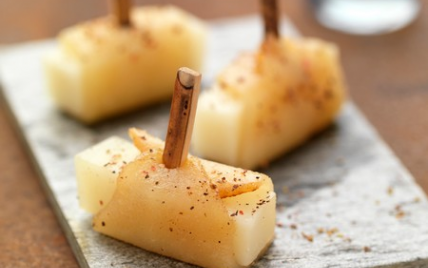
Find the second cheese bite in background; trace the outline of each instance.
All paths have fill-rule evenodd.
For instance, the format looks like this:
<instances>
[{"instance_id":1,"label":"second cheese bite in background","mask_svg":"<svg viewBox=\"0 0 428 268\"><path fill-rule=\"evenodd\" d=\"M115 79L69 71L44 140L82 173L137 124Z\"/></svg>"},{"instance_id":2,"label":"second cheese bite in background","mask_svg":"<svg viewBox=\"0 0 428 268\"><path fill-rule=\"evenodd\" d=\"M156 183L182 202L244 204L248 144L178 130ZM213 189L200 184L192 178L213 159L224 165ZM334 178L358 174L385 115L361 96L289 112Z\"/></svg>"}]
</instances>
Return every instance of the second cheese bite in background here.
<instances>
[{"instance_id":1,"label":"second cheese bite in background","mask_svg":"<svg viewBox=\"0 0 428 268\"><path fill-rule=\"evenodd\" d=\"M45 67L48 86L51 94L57 105L63 110L85 123L92 123L145 106L167 100L172 96L171 88L174 83L175 71L182 66L188 66L193 69L200 70L205 47L206 31L205 25L197 18L174 6L147 6L131 9L129 21L125 20L128 10L118 10L116 14L82 23L64 30L58 36L58 48L47 56L45 60Z\"/></svg>"},{"instance_id":2,"label":"second cheese bite in background","mask_svg":"<svg viewBox=\"0 0 428 268\"><path fill-rule=\"evenodd\" d=\"M276 1L266 0L262 4L265 21L265 38L258 51L244 53L220 73L215 84L207 91L201 94L198 111L196 117L193 142L194 151L202 157L231 165L250 169L265 165L275 158L303 143L315 134L325 128L333 121L343 102L345 91L338 50L333 44L310 38L280 38L278 35Z\"/></svg>"}]
</instances>

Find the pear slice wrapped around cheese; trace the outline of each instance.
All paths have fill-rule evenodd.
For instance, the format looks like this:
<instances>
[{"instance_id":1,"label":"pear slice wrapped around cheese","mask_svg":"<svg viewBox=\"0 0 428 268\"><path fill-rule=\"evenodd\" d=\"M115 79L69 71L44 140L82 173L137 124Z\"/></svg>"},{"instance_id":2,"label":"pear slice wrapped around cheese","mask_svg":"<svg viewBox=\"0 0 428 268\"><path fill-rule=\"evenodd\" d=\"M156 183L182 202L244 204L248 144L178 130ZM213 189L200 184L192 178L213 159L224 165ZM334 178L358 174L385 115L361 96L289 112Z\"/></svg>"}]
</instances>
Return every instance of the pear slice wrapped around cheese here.
<instances>
[{"instance_id":1,"label":"pear slice wrapped around cheese","mask_svg":"<svg viewBox=\"0 0 428 268\"><path fill-rule=\"evenodd\" d=\"M235 166L252 169L266 164L275 158L303 143L315 134L330 124L339 110L343 101L345 91L339 59L338 50L334 45L316 39L267 38L257 52L243 54L221 72L212 88L202 93L198 105L192 142L195 153L205 158Z\"/></svg>"},{"instance_id":2,"label":"pear slice wrapped around cheese","mask_svg":"<svg viewBox=\"0 0 428 268\"><path fill-rule=\"evenodd\" d=\"M118 24L113 16L105 17L82 23L64 30L59 34L58 47L47 56L44 62L48 88L57 106L69 114L86 123L92 123L145 106L167 100L172 94L172 87L174 83L175 73L179 67L187 66L198 71L201 67L204 51L206 35L206 29L202 21L188 13L173 6L146 6L133 9L130 15L130 26L124 27Z\"/></svg>"},{"instance_id":3,"label":"pear slice wrapped around cheese","mask_svg":"<svg viewBox=\"0 0 428 268\"><path fill-rule=\"evenodd\" d=\"M140 130L131 129L130 134L134 142L135 146L119 138L112 138L75 156L81 206L94 214L94 230L150 251L204 267L221 268L247 267L255 261L269 246L274 237L276 196L274 192L271 179L267 176L259 173L232 167L189 156L182 166L172 169L166 168L162 161L164 142ZM84 189L91 188L97 183L96 197L88 197L92 194ZM128 158L134 158L130 163ZM140 152L135 152L136 147Z\"/></svg>"}]
</instances>

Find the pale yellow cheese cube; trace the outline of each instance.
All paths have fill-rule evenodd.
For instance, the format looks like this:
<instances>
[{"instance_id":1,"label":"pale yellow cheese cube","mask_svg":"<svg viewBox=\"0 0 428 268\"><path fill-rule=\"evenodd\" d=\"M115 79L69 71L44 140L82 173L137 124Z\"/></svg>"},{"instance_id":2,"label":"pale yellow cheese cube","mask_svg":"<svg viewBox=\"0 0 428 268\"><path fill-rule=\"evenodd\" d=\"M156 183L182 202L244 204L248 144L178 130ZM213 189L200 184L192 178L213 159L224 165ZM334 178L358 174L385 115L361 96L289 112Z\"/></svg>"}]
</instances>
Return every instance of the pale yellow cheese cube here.
<instances>
[{"instance_id":1,"label":"pale yellow cheese cube","mask_svg":"<svg viewBox=\"0 0 428 268\"><path fill-rule=\"evenodd\" d=\"M96 213L109 202L116 188L116 179L123 166L132 161L139 155L139 151L130 143L118 137L112 137L82 152L75 156L75 165L79 196L79 203L82 208L91 213Z\"/></svg>"}]
</instances>

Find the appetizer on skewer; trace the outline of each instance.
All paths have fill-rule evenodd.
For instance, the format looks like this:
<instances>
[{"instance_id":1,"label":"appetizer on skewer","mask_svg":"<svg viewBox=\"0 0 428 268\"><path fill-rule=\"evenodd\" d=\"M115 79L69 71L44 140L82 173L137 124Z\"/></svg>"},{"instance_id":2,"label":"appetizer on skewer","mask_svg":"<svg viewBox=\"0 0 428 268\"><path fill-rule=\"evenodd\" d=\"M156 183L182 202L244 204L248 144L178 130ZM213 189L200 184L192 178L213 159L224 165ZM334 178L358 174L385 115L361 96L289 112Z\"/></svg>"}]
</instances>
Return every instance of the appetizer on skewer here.
<instances>
[{"instance_id":1,"label":"appetizer on skewer","mask_svg":"<svg viewBox=\"0 0 428 268\"><path fill-rule=\"evenodd\" d=\"M204 267L215 268L234 268L250 266L267 248L274 238L276 197L271 180L267 175L204 160L187 154L193 123L200 80L200 75L188 69L179 69L174 94L166 143L141 130L131 128L130 135L135 145L118 138L111 138L75 156L81 207L95 214L93 224L95 230L150 251Z\"/></svg>"},{"instance_id":2,"label":"appetizer on skewer","mask_svg":"<svg viewBox=\"0 0 428 268\"><path fill-rule=\"evenodd\" d=\"M115 16L112 15L79 24L64 30L58 35L59 46L46 57L44 63L48 87L53 98L59 108L85 123L94 123L107 118L155 103L167 100L172 96L171 86L174 82L175 72L180 66L186 66L198 70L201 66L205 46L206 30L202 22L190 14L173 6L145 6L132 9L128 18L127 0L116 0Z\"/></svg>"},{"instance_id":3,"label":"appetizer on skewer","mask_svg":"<svg viewBox=\"0 0 428 268\"><path fill-rule=\"evenodd\" d=\"M320 40L305 38L280 38L278 34L276 5L274 0L267 0L262 2L265 21L265 38L258 51L245 53L240 56L220 73L214 85L202 94L199 103L192 143L195 153L205 158L231 165L250 169L265 165L275 158L302 144L315 134L326 128L334 119L340 108L344 99L345 91L338 50L334 45Z\"/></svg>"}]
</instances>

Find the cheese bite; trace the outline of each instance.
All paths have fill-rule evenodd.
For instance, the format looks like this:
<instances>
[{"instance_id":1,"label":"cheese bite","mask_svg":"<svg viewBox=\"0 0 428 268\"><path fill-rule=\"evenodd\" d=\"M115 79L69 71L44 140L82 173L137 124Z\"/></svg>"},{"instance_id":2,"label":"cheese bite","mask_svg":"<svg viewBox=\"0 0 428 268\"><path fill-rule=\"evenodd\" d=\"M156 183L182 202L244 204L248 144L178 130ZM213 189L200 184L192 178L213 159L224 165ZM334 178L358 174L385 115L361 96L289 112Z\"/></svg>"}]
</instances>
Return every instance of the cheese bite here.
<instances>
[{"instance_id":1,"label":"cheese bite","mask_svg":"<svg viewBox=\"0 0 428 268\"><path fill-rule=\"evenodd\" d=\"M94 229L99 232L150 251L204 267L215 268L228 268L248 267L266 250L273 240L275 225L275 208L276 198L271 179L266 175L189 156L181 167L170 169L166 168L162 161L164 142L141 130L131 129L130 133L135 145L118 138L112 138L75 156L81 206L90 212L95 214L93 222ZM91 192L83 189L94 189L93 185L97 185L97 196L93 197Z\"/></svg>"},{"instance_id":2,"label":"cheese bite","mask_svg":"<svg viewBox=\"0 0 428 268\"><path fill-rule=\"evenodd\" d=\"M149 105L167 100L171 97L175 74L179 67L184 66L199 70L201 66L204 52L206 36L206 27L200 20L188 13L173 6L146 6L133 9L130 15L130 25L126 27L119 25L113 15L82 23L64 30L58 36L58 47L44 59L44 64L48 87L55 102L59 108L81 121L89 124Z\"/></svg>"},{"instance_id":3,"label":"cheese bite","mask_svg":"<svg viewBox=\"0 0 428 268\"><path fill-rule=\"evenodd\" d=\"M266 39L261 45L258 51L243 54L222 71L212 87L201 94L195 122L192 145L196 154L208 159L235 166L251 169L262 166L305 142L315 134L326 128L334 119L344 100L345 90L337 46L320 40L305 38L270 38Z\"/></svg>"}]
</instances>

